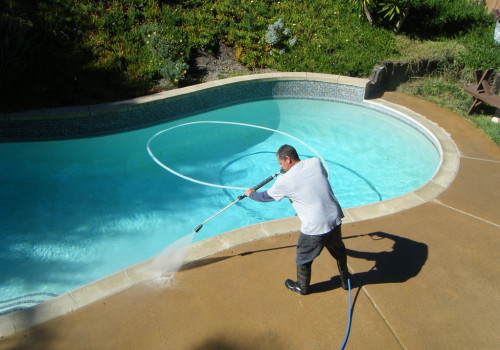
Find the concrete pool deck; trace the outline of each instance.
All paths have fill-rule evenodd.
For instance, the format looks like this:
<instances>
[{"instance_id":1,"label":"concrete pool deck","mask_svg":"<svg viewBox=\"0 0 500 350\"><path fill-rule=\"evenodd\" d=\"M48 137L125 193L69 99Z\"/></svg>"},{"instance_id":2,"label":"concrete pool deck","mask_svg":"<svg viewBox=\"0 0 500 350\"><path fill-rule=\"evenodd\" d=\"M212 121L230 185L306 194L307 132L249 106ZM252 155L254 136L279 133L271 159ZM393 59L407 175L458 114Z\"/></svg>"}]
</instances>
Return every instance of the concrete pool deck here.
<instances>
[{"instance_id":1,"label":"concrete pool deck","mask_svg":"<svg viewBox=\"0 0 500 350\"><path fill-rule=\"evenodd\" d=\"M497 349L500 345L500 336L497 330L500 323L500 267L496 264L500 259L500 148L461 117L423 100L396 93L385 93L382 99L405 107L427 118L449 133L459 150L459 169L453 182L435 198L387 216L373 211L369 220L347 220L343 227L344 242L349 250L349 267L354 276L352 294L353 308L351 329L346 349ZM347 329L349 295L341 289L334 261L325 251L313 265L312 294L302 297L285 289L284 280L295 276L295 246L298 232L293 232L265 238L233 247L186 266L171 283L163 286L146 281L75 311L0 340L0 349L334 349L340 349Z\"/></svg>"}]
</instances>

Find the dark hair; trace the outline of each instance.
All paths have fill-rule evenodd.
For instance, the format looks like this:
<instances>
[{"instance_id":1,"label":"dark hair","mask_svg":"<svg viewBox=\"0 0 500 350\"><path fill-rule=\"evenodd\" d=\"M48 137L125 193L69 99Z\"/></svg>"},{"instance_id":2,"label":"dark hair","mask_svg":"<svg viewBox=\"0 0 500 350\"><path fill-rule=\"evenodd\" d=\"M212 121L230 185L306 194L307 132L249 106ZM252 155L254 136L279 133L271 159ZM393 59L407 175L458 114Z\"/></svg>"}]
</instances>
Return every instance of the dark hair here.
<instances>
[{"instance_id":1,"label":"dark hair","mask_svg":"<svg viewBox=\"0 0 500 350\"><path fill-rule=\"evenodd\" d=\"M280 160L284 160L287 156L294 161L299 161L300 159L296 150L294 147L285 144L281 146L277 152L277 155Z\"/></svg>"}]
</instances>

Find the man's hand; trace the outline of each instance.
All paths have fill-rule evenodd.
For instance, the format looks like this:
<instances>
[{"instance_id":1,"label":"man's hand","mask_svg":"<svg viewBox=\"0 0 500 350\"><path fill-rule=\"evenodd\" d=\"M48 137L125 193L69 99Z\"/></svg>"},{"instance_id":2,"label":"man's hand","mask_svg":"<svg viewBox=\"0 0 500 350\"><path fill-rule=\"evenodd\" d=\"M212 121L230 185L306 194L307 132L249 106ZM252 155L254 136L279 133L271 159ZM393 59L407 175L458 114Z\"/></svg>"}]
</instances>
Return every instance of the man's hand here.
<instances>
[{"instance_id":1,"label":"man's hand","mask_svg":"<svg viewBox=\"0 0 500 350\"><path fill-rule=\"evenodd\" d=\"M249 197L250 195L250 193L255 192L252 188L249 188L244 192L245 196Z\"/></svg>"}]
</instances>

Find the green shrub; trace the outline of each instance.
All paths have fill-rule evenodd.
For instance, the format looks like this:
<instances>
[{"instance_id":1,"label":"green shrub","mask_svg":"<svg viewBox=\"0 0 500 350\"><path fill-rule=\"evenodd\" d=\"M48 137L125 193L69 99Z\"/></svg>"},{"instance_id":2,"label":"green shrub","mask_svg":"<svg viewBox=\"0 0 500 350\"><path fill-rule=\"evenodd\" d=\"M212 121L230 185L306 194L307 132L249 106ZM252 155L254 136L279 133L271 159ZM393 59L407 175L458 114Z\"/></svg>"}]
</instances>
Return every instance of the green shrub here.
<instances>
[{"instance_id":1,"label":"green shrub","mask_svg":"<svg viewBox=\"0 0 500 350\"><path fill-rule=\"evenodd\" d=\"M208 11L192 9L183 11L183 27L189 41L194 47L210 50L216 47L219 41L219 33L213 11L207 10ZM203 27L203 31L199 29ZM167 10L165 7L164 12Z\"/></svg>"},{"instance_id":2,"label":"green shrub","mask_svg":"<svg viewBox=\"0 0 500 350\"><path fill-rule=\"evenodd\" d=\"M403 26L403 32L409 35L427 39L443 37L458 37L473 30L479 25L489 24L492 19L492 15L488 15L485 10L486 6L485 0L411 0L411 5L410 13Z\"/></svg>"},{"instance_id":3,"label":"green shrub","mask_svg":"<svg viewBox=\"0 0 500 350\"><path fill-rule=\"evenodd\" d=\"M238 61L248 68L257 67L262 67L266 65L266 44L264 40L264 32L268 24L270 16L274 13L273 9L273 2L259 1L247 1L221 0L212 6L214 18L217 28L217 34L222 42L226 45L234 46Z\"/></svg>"},{"instance_id":4,"label":"green shrub","mask_svg":"<svg viewBox=\"0 0 500 350\"><path fill-rule=\"evenodd\" d=\"M188 51L190 50L186 37L180 28L170 25L167 21L166 25L161 26L158 24L145 24L141 26L141 33L143 41L151 55L151 63L155 70L164 78L176 84L183 79L189 67L185 60L189 57Z\"/></svg>"},{"instance_id":5,"label":"green shrub","mask_svg":"<svg viewBox=\"0 0 500 350\"><path fill-rule=\"evenodd\" d=\"M475 27L475 30L470 32L458 39L458 41L464 45L468 49L458 57L459 62L466 67L471 67L471 69L482 69L493 68L499 71L500 69L500 45L494 41L494 26L493 24L489 26L485 25Z\"/></svg>"},{"instance_id":6,"label":"green shrub","mask_svg":"<svg viewBox=\"0 0 500 350\"><path fill-rule=\"evenodd\" d=\"M15 78L20 76L25 69L30 65L34 63L34 53L41 46L38 40L39 35L34 29L32 23L19 18L14 18L6 14L0 15L0 76L3 78L1 84L10 84Z\"/></svg>"}]
</instances>

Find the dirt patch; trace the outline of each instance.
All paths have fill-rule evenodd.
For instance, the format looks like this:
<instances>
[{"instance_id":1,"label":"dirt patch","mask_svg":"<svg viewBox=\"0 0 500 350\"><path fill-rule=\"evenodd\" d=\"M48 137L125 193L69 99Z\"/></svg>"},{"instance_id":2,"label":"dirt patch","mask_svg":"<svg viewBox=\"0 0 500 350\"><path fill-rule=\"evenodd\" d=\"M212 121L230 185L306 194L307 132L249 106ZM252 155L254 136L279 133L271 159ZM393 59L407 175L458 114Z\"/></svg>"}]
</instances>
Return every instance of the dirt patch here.
<instances>
[{"instance_id":1,"label":"dirt patch","mask_svg":"<svg viewBox=\"0 0 500 350\"><path fill-rule=\"evenodd\" d=\"M193 58L194 68L192 73L197 73L197 76L202 82L215 80L227 77L227 76L241 74L247 74L251 72L235 59L235 51L233 47L226 46L221 43L216 52L210 53L202 49L198 49L196 50Z\"/></svg>"},{"instance_id":2,"label":"dirt patch","mask_svg":"<svg viewBox=\"0 0 500 350\"><path fill-rule=\"evenodd\" d=\"M190 62L188 62L190 68L185 79L183 86L187 86L234 76L247 74L271 72L271 69L256 69L250 70L236 60L234 47L227 46L220 42L215 51L211 52L201 49L196 49L192 55ZM175 86L163 78L159 83L158 88L165 90L175 89Z\"/></svg>"}]
</instances>

